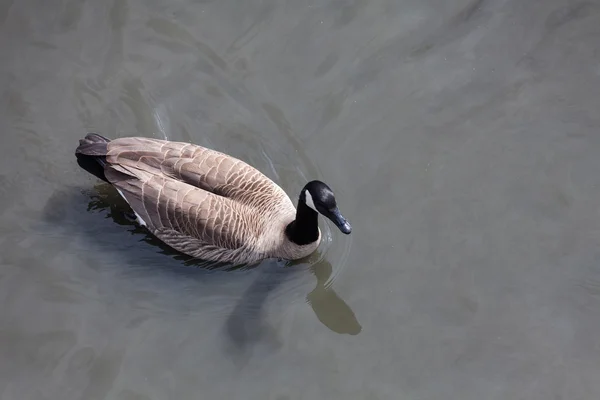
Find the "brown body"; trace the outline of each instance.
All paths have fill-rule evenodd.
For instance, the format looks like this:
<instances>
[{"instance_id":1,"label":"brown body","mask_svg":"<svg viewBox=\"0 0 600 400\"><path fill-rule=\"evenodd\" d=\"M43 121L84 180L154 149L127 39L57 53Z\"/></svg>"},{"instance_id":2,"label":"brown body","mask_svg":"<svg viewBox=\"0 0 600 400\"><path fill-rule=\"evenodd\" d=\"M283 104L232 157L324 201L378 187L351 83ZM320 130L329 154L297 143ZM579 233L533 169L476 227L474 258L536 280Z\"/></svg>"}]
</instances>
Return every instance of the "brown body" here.
<instances>
[{"instance_id":1,"label":"brown body","mask_svg":"<svg viewBox=\"0 0 600 400\"><path fill-rule=\"evenodd\" d=\"M122 138L104 142L104 148L87 138L94 138L89 135L80 142L77 153L90 156L103 157L104 178L120 192L136 214L139 223L168 245L185 254L205 260L239 263L248 263L267 258L299 259L315 251L321 239L320 230L317 241L302 245L291 242L284 230L296 217L296 209L287 194L275 183L256 169L242 161L225 154L193 144L138 137Z\"/></svg>"}]
</instances>

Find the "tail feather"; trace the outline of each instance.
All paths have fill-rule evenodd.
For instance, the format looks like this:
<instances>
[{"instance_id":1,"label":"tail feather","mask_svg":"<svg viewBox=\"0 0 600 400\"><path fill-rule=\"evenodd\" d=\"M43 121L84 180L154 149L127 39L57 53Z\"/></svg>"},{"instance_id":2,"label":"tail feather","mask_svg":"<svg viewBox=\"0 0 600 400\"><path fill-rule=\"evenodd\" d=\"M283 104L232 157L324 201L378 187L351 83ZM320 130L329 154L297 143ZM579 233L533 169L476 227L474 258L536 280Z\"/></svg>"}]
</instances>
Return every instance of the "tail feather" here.
<instances>
[{"instance_id":1,"label":"tail feather","mask_svg":"<svg viewBox=\"0 0 600 400\"><path fill-rule=\"evenodd\" d=\"M89 156L99 156L104 157L107 153L107 145L110 141L110 140L100 135L93 133L91 133L87 135L86 134L85 138L79 140L79 145L76 150L76 154L81 154Z\"/></svg>"},{"instance_id":2,"label":"tail feather","mask_svg":"<svg viewBox=\"0 0 600 400\"><path fill-rule=\"evenodd\" d=\"M79 145L75 151L75 152L79 166L91 174L108 183L104 171L104 167L106 164L107 146L110 140L96 133L89 133L84 138L79 140Z\"/></svg>"}]
</instances>

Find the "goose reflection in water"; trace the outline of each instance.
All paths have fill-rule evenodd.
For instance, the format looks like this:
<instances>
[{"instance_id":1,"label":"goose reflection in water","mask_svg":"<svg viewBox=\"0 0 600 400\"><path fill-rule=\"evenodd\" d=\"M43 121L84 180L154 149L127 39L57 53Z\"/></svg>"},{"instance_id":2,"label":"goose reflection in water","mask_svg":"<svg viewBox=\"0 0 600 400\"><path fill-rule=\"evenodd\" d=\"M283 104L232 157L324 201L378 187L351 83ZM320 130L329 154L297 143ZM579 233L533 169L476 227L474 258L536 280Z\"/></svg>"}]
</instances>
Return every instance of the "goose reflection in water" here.
<instances>
[{"instance_id":1,"label":"goose reflection in water","mask_svg":"<svg viewBox=\"0 0 600 400\"><path fill-rule=\"evenodd\" d=\"M335 292L328 284L333 271L332 265L316 253L310 258L317 261L311 265L302 260L283 262L272 260L258 264L232 266L228 264L201 261L182 254L166 245L133 221L129 207L111 186L102 183L96 185L94 189L82 195L82 191L74 188L69 191L56 194L46 207L49 218L53 219L53 224L60 223L56 218L57 213L61 214L61 210L75 210L79 208L83 212L82 203L87 203L87 211L102 212L116 223L128 227L131 234L142 236L141 240L159 249L161 253L165 254L187 266L199 267L206 270L218 270L229 271L243 269L258 276L242 294L225 322L225 333L235 348L241 349L253 343L271 336L272 329L267 325L263 316L265 303L271 294L286 281L290 280L308 270L316 277L316 286L305 298L321 323L335 333L341 334L358 335L362 329L353 311ZM88 232L92 241L97 242L97 230L80 227L82 233ZM114 246L115 251L132 254L125 246ZM76 223L67 223L71 227L80 225ZM208 274L205 279L211 279Z\"/></svg>"},{"instance_id":2,"label":"goose reflection in water","mask_svg":"<svg viewBox=\"0 0 600 400\"><path fill-rule=\"evenodd\" d=\"M282 268L273 264L262 265L258 276L243 294L233 311L226 320L225 330L229 338L236 349L241 350L254 343L265 340L272 342L278 342L271 327L267 325L263 316L264 308L267 298L272 293L288 279L293 279L294 275L307 270L292 265L288 268ZM333 269L330 263L323 259L308 268L317 278L316 287L305 297L320 322L332 331L341 334L357 335L361 332L362 328L352 310L336 293L327 283L331 277Z\"/></svg>"}]
</instances>

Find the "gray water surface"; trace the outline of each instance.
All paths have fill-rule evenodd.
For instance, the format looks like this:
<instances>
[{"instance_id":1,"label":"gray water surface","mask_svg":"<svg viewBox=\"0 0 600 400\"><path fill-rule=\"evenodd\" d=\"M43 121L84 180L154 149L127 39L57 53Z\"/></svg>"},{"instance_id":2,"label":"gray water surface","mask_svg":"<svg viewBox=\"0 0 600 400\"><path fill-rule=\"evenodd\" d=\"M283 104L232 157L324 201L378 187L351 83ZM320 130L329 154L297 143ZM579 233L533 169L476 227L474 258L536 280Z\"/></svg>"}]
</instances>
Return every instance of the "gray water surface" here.
<instances>
[{"instance_id":1,"label":"gray water surface","mask_svg":"<svg viewBox=\"0 0 600 400\"><path fill-rule=\"evenodd\" d=\"M322 399L535 400L600 399L600 1L516 0L338 0L308 1L6 0L0 3L0 394L2 400ZM91 130L112 137L136 135L192 142L232 154L258 167L295 198L307 179L322 179L335 190L340 208L355 228L348 238L322 220L325 239L316 254L295 264L268 260L253 269L211 270L168 249L123 216L124 204L112 189L78 168L73 153L79 138Z\"/></svg>"}]
</instances>

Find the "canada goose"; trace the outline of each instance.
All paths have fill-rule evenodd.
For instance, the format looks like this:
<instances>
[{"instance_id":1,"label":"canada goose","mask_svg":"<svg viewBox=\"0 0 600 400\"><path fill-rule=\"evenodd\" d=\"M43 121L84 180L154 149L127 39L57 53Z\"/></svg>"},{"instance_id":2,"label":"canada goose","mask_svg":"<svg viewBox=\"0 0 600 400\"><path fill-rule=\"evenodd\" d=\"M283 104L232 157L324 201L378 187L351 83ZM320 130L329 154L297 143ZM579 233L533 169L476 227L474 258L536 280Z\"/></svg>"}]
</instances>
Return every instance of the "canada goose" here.
<instances>
[{"instance_id":1,"label":"canada goose","mask_svg":"<svg viewBox=\"0 0 600 400\"><path fill-rule=\"evenodd\" d=\"M325 183L315 180L308 182L300 192L297 209L282 188L252 166L231 156L193 144L140 137L129 137L110 140L93 132L82 138L75 152L80 166L93 175L113 185L134 211L137 221L159 239L176 250L196 258L211 261L237 263L251 263L267 258L300 259L315 251L322 239L318 223L318 212L328 218L345 234L350 234L352 228L339 211L333 192Z\"/></svg>"}]
</instances>

